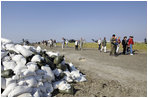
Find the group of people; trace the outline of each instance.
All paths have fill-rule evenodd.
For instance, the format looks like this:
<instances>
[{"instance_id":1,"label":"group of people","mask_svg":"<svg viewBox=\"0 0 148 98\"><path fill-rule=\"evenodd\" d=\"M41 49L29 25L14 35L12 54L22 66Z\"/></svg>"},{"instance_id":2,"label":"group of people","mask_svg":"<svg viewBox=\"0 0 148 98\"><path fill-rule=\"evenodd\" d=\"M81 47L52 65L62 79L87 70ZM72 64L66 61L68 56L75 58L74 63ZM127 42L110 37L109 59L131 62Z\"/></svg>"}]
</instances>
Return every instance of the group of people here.
<instances>
[{"instance_id":1,"label":"group of people","mask_svg":"<svg viewBox=\"0 0 148 98\"><path fill-rule=\"evenodd\" d=\"M116 34L113 34L111 40L110 39L111 44L111 48L110 55L115 55L116 57L119 53L120 44L122 44L123 52L124 55L127 54L131 53L129 54L132 55L133 55L133 49L132 48L134 43L133 39L133 35L132 37L131 35L127 41L127 36L123 36L125 37L123 39L121 43L120 37L116 38L118 37L114 35ZM101 42L101 37L98 41L98 49L101 53L104 49L104 52L106 52L106 44L107 46L106 42L107 44L106 37L104 37L104 38Z\"/></svg>"},{"instance_id":2,"label":"group of people","mask_svg":"<svg viewBox=\"0 0 148 98\"><path fill-rule=\"evenodd\" d=\"M130 36L128 40L127 41L127 36L124 36L123 41L122 39L122 44L121 42L120 39L120 37L117 38L115 35L116 34L113 34L110 43L111 41L111 48L110 55L114 55L112 54L117 55L118 55L120 44L120 42L122 45L123 51L124 56L125 54L129 54L130 52L130 55L133 55L133 49L132 48L134 44L133 37L134 36Z\"/></svg>"},{"instance_id":3,"label":"group of people","mask_svg":"<svg viewBox=\"0 0 148 98\"><path fill-rule=\"evenodd\" d=\"M83 48L83 39L81 38L80 40L76 40L74 44L75 44L75 50L78 50L80 45L80 50L84 49ZM68 40L63 37L62 40L62 51L64 48L66 44L66 47L68 47L68 42L69 44Z\"/></svg>"},{"instance_id":4,"label":"group of people","mask_svg":"<svg viewBox=\"0 0 148 98\"><path fill-rule=\"evenodd\" d=\"M41 43L42 45L49 46L51 48L52 47L56 47L56 40L51 39L49 40L43 40ZM39 41L38 44L40 44L40 43Z\"/></svg>"},{"instance_id":5,"label":"group of people","mask_svg":"<svg viewBox=\"0 0 148 98\"><path fill-rule=\"evenodd\" d=\"M83 41L82 36L80 40L76 40L75 43L75 50L78 50L79 45L80 46L80 50L83 50Z\"/></svg>"}]
</instances>

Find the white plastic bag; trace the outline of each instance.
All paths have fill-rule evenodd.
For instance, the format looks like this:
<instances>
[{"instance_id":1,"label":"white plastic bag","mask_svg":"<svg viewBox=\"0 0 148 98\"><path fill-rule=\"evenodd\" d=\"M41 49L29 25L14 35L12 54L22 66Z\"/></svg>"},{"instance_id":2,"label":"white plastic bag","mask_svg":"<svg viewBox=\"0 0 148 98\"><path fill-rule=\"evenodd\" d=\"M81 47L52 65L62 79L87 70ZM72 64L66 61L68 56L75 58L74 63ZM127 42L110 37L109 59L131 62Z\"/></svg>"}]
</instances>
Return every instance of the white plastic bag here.
<instances>
[{"instance_id":1,"label":"white plastic bag","mask_svg":"<svg viewBox=\"0 0 148 98\"><path fill-rule=\"evenodd\" d=\"M8 97L15 97L24 93L31 93L32 92L32 88L25 86L17 86L9 93Z\"/></svg>"},{"instance_id":2,"label":"white plastic bag","mask_svg":"<svg viewBox=\"0 0 148 98\"><path fill-rule=\"evenodd\" d=\"M17 85L16 83L12 83L10 84L9 84L3 92L2 95L3 97L7 97L8 95Z\"/></svg>"},{"instance_id":3,"label":"white plastic bag","mask_svg":"<svg viewBox=\"0 0 148 98\"><path fill-rule=\"evenodd\" d=\"M55 77L50 67L43 66L40 68L46 72L46 73L51 79L53 82L55 79Z\"/></svg>"},{"instance_id":4,"label":"white plastic bag","mask_svg":"<svg viewBox=\"0 0 148 98\"><path fill-rule=\"evenodd\" d=\"M30 77L26 77L25 80L28 85L28 87L37 87L37 83L38 84L34 76L28 76Z\"/></svg>"},{"instance_id":5,"label":"white plastic bag","mask_svg":"<svg viewBox=\"0 0 148 98\"><path fill-rule=\"evenodd\" d=\"M31 61L34 62L38 62L36 61L40 62L41 60L41 56L40 55L36 55L32 57Z\"/></svg>"},{"instance_id":6,"label":"white plastic bag","mask_svg":"<svg viewBox=\"0 0 148 98\"><path fill-rule=\"evenodd\" d=\"M22 46L20 45L15 45L15 47L17 50L18 51L25 57L31 56L33 53L32 51L28 50Z\"/></svg>"},{"instance_id":7,"label":"white plastic bag","mask_svg":"<svg viewBox=\"0 0 148 98\"><path fill-rule=\"evenodd\" d=\"M4 89L6 88L6 79L2 77L1 78L1 88Z\"/></svg>"},{"instance_id":8,"label":"white plastic bag","mask_svg":"<svg viewBox=\"0 0 148 98\"><path fill-rule=\"evenodd\" d=\"M21 55L16 55L12 57L12 60L16 61L16 62L19 66L19 63L21 67L21 64L24 65L26 64L26 59Z\"/></svg>"},{"instance_id":9,"label":"white plastic bag","mask_svg":"<svg viewBox=\"0 0 148 98\"><path fill-rule=\"evenodd\" d=\"M14 70L12 69L14 69L16 65L15 61L11 60L9 61L3 61L3 65L5 70L10 69Z\"/></svg>"}]
</instances>

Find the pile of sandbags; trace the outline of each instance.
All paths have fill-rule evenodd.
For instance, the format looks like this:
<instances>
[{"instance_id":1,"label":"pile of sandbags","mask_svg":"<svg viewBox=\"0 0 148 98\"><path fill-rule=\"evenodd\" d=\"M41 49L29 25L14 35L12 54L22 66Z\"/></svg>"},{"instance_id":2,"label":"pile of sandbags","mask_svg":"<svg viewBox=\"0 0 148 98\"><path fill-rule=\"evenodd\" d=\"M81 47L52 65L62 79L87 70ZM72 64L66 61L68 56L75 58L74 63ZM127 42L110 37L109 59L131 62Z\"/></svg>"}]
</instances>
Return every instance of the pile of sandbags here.
<instances>
[{"instance_id":1,"label":"pile of sandbags","mask_svg":"<svg viewBox=\"0 0 148 98\"><path fill-rule=\"evenodd\" d=\"M59 53L51 52L44 50L42 50L39 46L36 48L32 46L28 46L24 45L24 46L17 44L15 44L11 41L7 39L1 38L1 83L2 97L51 97L54 90L59 90L60 93L64 93L73 94L74 87L70 83L77 82L81 82L86 81L86 79L84 75L78 70L75 67L72 63L66 63L64 59L64 55L60 55Z\"/></svg>"}]
</instances>

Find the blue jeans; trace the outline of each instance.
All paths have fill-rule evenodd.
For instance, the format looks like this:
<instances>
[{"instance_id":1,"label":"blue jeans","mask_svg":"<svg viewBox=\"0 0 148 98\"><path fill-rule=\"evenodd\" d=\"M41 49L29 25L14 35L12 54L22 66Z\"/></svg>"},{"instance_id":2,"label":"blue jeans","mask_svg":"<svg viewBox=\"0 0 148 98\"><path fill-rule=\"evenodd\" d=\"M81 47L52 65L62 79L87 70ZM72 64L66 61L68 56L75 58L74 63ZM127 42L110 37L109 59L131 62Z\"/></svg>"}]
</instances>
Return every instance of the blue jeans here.
<instances>
[{"instance_id":1,"label":"blue jeans","mask_svg":"<svg viewBox=\"0 0 148 98\"><path fill-rule=\"evenodd\" d=\"M130 44L130 54L132 54L132 44Z\"/></svg>"}]
</instances>

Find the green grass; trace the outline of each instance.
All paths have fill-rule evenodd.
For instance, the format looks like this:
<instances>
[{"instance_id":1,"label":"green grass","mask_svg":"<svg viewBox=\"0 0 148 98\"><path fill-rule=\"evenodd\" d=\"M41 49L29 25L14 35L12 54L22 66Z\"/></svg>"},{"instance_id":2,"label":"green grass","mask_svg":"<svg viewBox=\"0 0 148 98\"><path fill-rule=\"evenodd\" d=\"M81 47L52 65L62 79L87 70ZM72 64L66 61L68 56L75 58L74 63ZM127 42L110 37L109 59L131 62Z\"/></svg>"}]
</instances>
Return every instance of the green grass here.
<instances>
[{"instance_id":1,"label":"green grass","mask_svg":"<svg viewBox=\"0 0 148 98\"><path fill-rule=\"evenodd\" d=\"M136 43L133 45L133 49L136 50L143 51L147 51L147 44L141 43L134 42ZM84 43L83 46L83 48L98 48L98 44L96 43ZM70 43L69 42L68 47L74 47L74 43ZM107 49L110 49L111 47L110 43L107 43ZM57 46L61 46L61 43L57 43ZM122 46L120 43L120 50L122 50Z\"/></svg>"}]
</instances>

